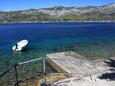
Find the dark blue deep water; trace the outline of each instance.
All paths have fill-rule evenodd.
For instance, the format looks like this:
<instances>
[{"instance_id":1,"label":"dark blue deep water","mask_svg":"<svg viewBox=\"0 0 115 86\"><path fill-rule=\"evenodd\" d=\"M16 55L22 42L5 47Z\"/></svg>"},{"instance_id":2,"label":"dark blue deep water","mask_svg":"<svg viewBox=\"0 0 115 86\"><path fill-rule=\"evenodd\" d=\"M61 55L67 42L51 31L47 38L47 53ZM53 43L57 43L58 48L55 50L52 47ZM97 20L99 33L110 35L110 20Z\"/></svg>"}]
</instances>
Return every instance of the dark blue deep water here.
<instances>
[{"instance_id":1,"label":"dark blue deep water","mask_svg":"<svg viewBox=\"0 0 115 86\"><path fill-rule=\"evenodd\" d=\"M1 70L5 69L14 64L18 62L29 60L37 58L44 57L49 53L59 52L68 51L74 51L87 57L88 58L92 59L103 58L109 58L113 56L115 56L115 23L34 23L28 24L24 23L26 24L0 24L0 70ZM26 39L30 41L29 42L28 48L25 52L15 53L11 50L12 46L22 39Z\"/></svg>"}]
</instances>

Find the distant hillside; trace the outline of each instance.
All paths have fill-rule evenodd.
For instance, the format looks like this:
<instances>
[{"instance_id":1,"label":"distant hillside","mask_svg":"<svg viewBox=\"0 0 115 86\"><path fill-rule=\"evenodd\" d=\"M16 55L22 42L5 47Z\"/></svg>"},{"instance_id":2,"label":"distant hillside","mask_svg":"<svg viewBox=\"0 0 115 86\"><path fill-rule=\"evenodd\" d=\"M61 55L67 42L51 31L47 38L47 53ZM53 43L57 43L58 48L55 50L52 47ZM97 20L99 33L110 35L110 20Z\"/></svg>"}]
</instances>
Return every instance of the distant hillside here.
<instances>
[{"instance_id":1,"label":"distant hillside","mask_svg":"<svg viewBox=\"0 0 115 86\"><path fill-rule=\"evenodd\" d=\"M0 23L7 23L24 22L33 22L50 21L115 21L115 3L110 3L112 4L108 4L103 6L95 6L79 7L66 7L60 6L49 8L33 9L27 10L15 11L5 12L1 11L0 14Z\"/></svg>"}]
</instances>

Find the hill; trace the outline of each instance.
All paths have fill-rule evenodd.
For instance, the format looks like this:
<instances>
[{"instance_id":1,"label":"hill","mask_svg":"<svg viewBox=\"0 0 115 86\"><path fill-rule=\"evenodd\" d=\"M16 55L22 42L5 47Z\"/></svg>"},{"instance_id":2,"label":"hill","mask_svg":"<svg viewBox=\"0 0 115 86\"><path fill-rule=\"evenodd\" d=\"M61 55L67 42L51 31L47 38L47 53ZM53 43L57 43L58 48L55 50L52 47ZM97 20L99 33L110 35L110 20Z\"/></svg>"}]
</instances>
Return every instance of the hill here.
<instances>
[{"instance_id":1,"label":"hill","mask_svg":"<svg viewBox=\"0 0 115 86\"><path fill-rule=\"evenodd\" d=\"M95 6L79 7L68 7L58 6L50 8L33 9L26 10L14 11L5 12L3 11L0 12L0 23L8 23L25 22L33 22L50 21L67 21L65 22L72 21L115 21L115 3L110 3L112 4L109 4L101 6Z\"/></svg>"}]
</instances>

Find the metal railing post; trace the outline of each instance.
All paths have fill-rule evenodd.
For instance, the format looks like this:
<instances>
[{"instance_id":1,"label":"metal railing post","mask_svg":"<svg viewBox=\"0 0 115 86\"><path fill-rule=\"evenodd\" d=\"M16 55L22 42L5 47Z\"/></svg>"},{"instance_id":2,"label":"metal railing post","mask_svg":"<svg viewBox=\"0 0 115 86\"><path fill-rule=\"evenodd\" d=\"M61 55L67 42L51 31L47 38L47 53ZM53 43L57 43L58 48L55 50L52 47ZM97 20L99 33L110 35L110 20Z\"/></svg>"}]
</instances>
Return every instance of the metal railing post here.
<instances>
[{"instance_id":1,"label":"metal railing post","mask_svg":"<svg viewBox=\"0 0 115 86\"><path fill-rule=\"evenodd\" d=\"M14 66L15 70L16 81L16 85L19 86L18 74L17 69L17 64Z\"/></svg>"},{"instance_id":2,"label":"metal railing post","mask_svg":"<svg viewBox=\"0 0 115 86\"><path fill-rule=\"evenodd\" d=\"M46 65L45 58L43 58L43 72L45 83L46 81Z\"/></svg>"},{"instance_id":3,"label":"metal railing post","mask_svg":"<svg viewBox=\"0 0 115 86\"><path fill-rule=\"evenodd\" d=\"M46 68L45 61L45 57L43 60L43 71L44 75L46 72Z\"/></svg>"}]
</instances>

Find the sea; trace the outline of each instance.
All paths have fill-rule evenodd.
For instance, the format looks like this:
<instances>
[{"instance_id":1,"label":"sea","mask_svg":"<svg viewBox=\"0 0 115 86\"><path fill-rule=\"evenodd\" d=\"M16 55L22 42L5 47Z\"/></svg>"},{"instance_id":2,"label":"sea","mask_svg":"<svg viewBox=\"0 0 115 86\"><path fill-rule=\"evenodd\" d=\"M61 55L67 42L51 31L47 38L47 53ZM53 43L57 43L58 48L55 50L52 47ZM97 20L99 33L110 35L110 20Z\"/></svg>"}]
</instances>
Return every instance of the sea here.
<instances>
[{"instance_id":1,"label":"sea","mask_svg":"<svg viewBox=\"0 0 115 86\"><path fill-rule=\"evenodd\" d=\"M63 22L53 23L49 22L51 23L25 23L5 24L0 24L0 72L4 71L11 66L17 63L34 59L38 58L42 58L46 57L47 54L61 52L73 51L82 55L89 59L103 59L110 58L115 56L115 22L98 23L94 22ZM12 48L18 41L25 39L29 41L29 43L27 47L24 51L20 52L14 52L12 49Z\"/></svg>"}]
</instances>

